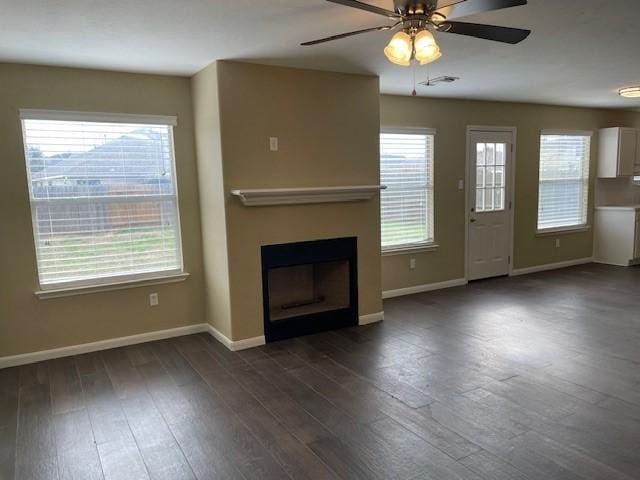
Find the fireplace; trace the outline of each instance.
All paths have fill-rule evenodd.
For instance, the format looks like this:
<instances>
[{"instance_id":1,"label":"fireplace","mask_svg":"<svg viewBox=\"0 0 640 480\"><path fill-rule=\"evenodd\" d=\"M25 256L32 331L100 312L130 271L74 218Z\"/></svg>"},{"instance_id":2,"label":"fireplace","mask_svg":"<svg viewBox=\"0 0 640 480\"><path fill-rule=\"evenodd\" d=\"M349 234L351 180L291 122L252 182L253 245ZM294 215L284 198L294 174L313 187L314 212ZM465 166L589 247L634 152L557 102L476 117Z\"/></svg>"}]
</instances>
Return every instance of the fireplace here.
<instances>
[{"instance_id":1,"label":"fireplace","mask_svg":"<svg viewBox=\"0 0 640 480\"><path fill-rule=\"evenodd\" d=\"M265 338L267 342L335 329L358 324L357 259L357 237L342 238L262 246L261 250L262 256L263 306Z\"/></svg>"}]
</instances>

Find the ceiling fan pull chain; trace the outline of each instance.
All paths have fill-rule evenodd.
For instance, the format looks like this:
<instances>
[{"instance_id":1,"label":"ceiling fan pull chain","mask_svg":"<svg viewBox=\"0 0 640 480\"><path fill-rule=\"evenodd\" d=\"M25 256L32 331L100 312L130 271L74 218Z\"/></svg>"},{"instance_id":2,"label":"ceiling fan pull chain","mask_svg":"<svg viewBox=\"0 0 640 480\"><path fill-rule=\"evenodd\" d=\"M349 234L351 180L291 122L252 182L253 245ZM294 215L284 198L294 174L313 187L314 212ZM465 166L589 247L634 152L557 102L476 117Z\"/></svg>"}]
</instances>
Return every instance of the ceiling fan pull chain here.
<instances>
[{"instance_id":1,"label":"ceiling fan pull chain","mask_svg":"<svg viewBox=\"0 0 640 480\"><path fill-rule=\"evenodd\" d=\"M414 98L417 94L416 89L416 65L417 64L413 63L413 69L412 67L413 75L413 85L412 96L414 96Z\"/></svg>"}]
</instances>

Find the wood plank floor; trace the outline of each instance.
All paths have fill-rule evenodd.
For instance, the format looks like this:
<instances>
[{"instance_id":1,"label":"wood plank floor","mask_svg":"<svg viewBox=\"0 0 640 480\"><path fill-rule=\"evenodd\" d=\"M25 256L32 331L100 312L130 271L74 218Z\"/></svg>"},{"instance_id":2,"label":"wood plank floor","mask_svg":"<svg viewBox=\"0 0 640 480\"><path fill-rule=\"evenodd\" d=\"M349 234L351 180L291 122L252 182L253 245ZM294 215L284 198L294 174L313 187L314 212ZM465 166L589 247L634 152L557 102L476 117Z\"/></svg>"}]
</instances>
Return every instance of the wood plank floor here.
<instances>
[{"instance_id":1,"label":"wood plank floor","mask_svg":"<svg viewBox=\"0 0 640 480\"><path fill-rule=\"evenodd\" d=\"M206 334L184 337L0 370L0 479L337 479L470 479L479 480L639 479L640 471L640 269L589 265L551 272L476 282L468 286L385 301L386 322L276 343L233 354Z\"/></svg>"}]
</instances>

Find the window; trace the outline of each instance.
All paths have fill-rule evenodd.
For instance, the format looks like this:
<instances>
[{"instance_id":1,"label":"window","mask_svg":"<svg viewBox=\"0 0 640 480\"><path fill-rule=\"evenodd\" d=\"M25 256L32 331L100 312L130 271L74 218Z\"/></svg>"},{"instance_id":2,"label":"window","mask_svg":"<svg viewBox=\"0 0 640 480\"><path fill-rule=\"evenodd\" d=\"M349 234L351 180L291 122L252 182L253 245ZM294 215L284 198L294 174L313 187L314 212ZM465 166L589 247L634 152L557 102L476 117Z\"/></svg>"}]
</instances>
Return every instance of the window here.
<instances>
[{"instance_id":1,"label":"window","mask_svg":"<svg viewBox=\"0 0 640 480\"><path fill-rule=\"evenodd\" d=\"M433 166L434 162L434 132L423 130L385 130L380 135L381 157L381 183L387 187L381 194L381 215L382 249L388 251L423 246L434 242L434 232Z\"/></svg>"},{"instance_id":2,"label":"window","mask_svg":"<svg viewBox=\"0 0 640 480\"><path fill-rule=\"evenodd\" d=\"M582 227L587 225L589 178L590 148L591 134L587 132L542 132L540 140L538 231L553 229L570 229L574 227Z\"/></svg>"},{"instance_id":3,"label":"window","mask_svg":"<svg viewBox=\"0 0 640 480\"><path fill-rule=\"evenodd\" d=\"M484 143L478 142L476 146L476 212L490 212L503 211L505 208L505 192L506 188L505 175L506 152L507 144L503 143Z\"/></svg>"},{"instance_id":4,"label":"window","mask_svg":"<svg viewBox=\"0 0 640 480\"><path fill-rule=\"evenodd\" d=\"M96 285L149 278L183 272L173 149L173 117L94 115L79 113L21 110L39 280L42 289Z\"/></svg>"}]
</instances>

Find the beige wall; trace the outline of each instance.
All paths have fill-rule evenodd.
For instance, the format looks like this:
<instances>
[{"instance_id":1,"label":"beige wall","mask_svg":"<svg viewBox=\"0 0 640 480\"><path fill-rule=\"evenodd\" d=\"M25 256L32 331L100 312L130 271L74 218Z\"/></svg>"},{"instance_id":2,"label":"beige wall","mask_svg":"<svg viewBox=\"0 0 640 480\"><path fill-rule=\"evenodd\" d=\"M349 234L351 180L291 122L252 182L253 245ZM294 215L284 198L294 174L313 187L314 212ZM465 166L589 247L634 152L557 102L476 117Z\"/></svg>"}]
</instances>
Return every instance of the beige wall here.
<instances>
[{"instance_id":1,"label":"beige wall","mask_svg":"<svg viewBox=\"0 0 640 480\"><path fill-rule=\"evenodd\" d=\"M0 64L0 160L3 166L0 181L0 260L0 357L78 344L204 322L204 308L199 211L193 132L193 119L189 79L183 78L127 74L99 71ZM37 299L34 294L38 284L21 128L18 108L52 109L145 114L178 115L178 125L175 129L175 146L185 270L191 274L190 278L181 283L123 290L44 300ZM147 305L149 292L159 292L160 305L152 308Z\"/></svg>"},{"instance_id":2,"label":"beige wall","mask_svg":"<svg viewBox=\"0 0 640 480\"><path fill-rule=\"evenodd\" d=\"M0 194L0 357L199 323L206 320L233 341L263 335L259 245L352 235L359 236L360 315L382 311L380 291L464 277L464 193L457 189L457 180L464 177L466 125L512 125L519 129L515 202L515 268L591 256L592 232L562 235L561 248L554 248L555 237L536 237L538 138L540 129L595 129L615 125L640 125L640 113L501 103L424 99L378 95L378 80L372 77L280 68L219 61L191 79L84 70L0 64L0 156L3 166ZM183 283L138 288L39 301L33 293L38 287L22 138L17 109L28 108L176 115L175 144L185 268L192 276ZM416 270L408 269L408 255L385 257L379 262L379 202L246 208L228 194L232 188L243 188L375 184L379 182L378 139L379 125L436 127L436 241L441 245L437 251L410 255L418 260ZM152 291L160 293L160 306L149 308L147 296ZM269 152L268 137L280 137L280 152ZM205 248L202 254L200 217Z\"/></svg>"},{"instance_id":3,"label":"beige wall","mask_svg":"<svg viewBox=\"0 0 640 480\"><path fill-rule=\"evenodd\" d=\"M225 203L226 198L223 177L218 89L217 63L213 63L192 78L192 86L196 139L201 216L205 287L205 305L207 322L228 338L231 338L231 311Z\"/></svg>"},{"instance_id":4,"label":"beige wall","mask_svg":"<svg viewBox=\"0 0 640 480\"><path fill-rule=\"evenodd\" d=\"M416 98L382 95L381 100L381 126L431 127L437 130L435 145L435 236L439 247L438 251L383 257L383 291L455 279L464 278L465 240L465 192L457 189L457 181L465 177L466 129L468 125L507 126L517 128L516 184L515 189L514 268L522 268L592 256L593 231L555 236L540 237L535 234L537 217L539 133L543 129L597 130L603 127L618 125L625 126L638 121L638 115L631 112L492 102ZM592 210L596 167L597 135L592 143L590 205ZM417 266L415 270L409 270L409 258L416 258ZM561 248L555 248L555 238L561 238Z\"/></svg>"},{"instance_id":5,"label":"beige wall","mask_svg":"<svg viewBox=\"0 0 640 480\"><path fill-rule=\"evenodd\" d=\"M230 189L379 184L379 94L378 79L373 77L263 66L231 62L218 62L220 110L227 218L232 318L232 339L236 340L263 335L260 245L354 235L358 237L359 315L382 311L379 233L379 200L354 203L244 208L238 199L229 197ZM269 152L269 139L272 135L279 137L280 151Z\"/></svg>"}]
</instances>

